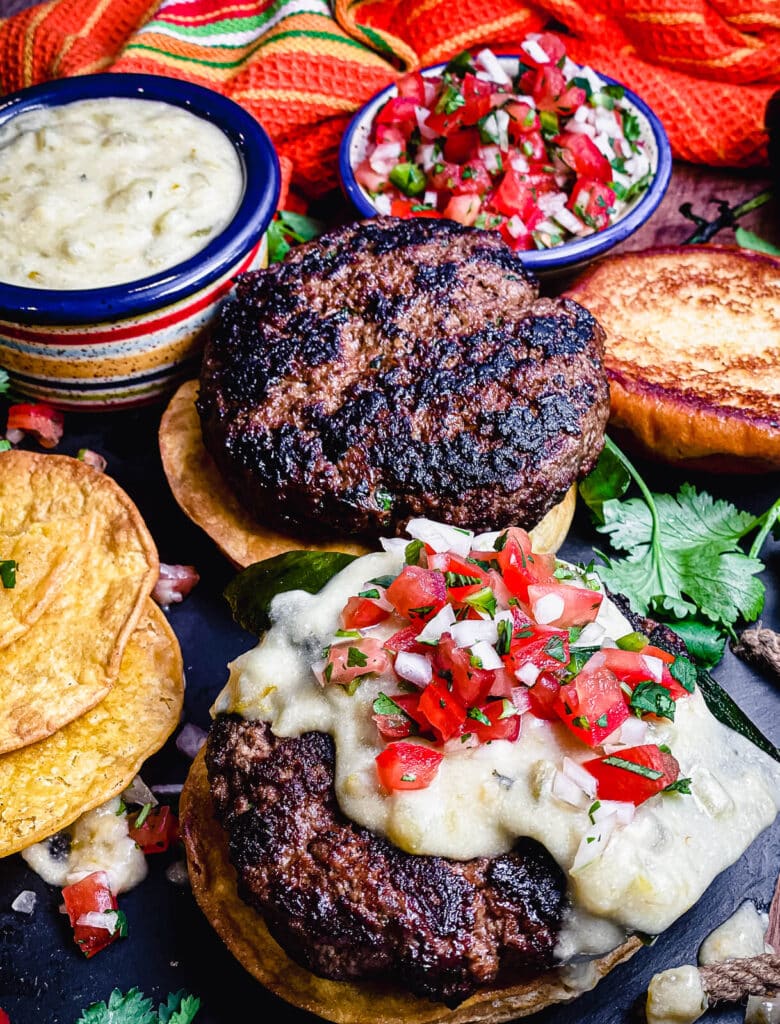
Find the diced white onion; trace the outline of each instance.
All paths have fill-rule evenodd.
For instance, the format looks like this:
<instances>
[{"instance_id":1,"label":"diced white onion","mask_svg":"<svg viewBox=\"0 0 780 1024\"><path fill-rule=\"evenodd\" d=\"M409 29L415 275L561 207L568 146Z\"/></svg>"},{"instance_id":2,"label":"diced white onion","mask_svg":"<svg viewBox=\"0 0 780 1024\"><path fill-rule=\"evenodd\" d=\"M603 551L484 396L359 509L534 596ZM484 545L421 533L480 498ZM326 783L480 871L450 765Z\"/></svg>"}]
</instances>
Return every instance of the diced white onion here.
<instances>
[{"instance_id":1,"label":"diced white onion","mask_svg":"<svg viewBox=\"0 0 780 1024\"><path fill-rule=\"evenodd\" d=\"M590 797L594 797L597 789L597 782L594 776L585 768L579 763L568 757L564 757L563 764L563 773L575 783Z\"/></svg>"},{"instance_id":2,"label":"diced white onion","mask_svg":"<svg viewBox=\"0 0 780 1024\"><path fill-rule=\"evenodd\" d=\"M619 734L620 743L627 746L635 746L643 744L647 738L648 724L642 719L635 717L630 717L621 726Z\"/></svg>"},{"instance_id":3,"label":"diced white onion","mask_svg":"<svg viewBox=\"0 0 780 1024\"><path fill-rule=\"evenodd\" d=\"M566 193L560 192L555 192L553 193L546 193L538 197L537 204L540 210L546 215L553 215L565 206L567 199Z\"/></svg>"},{"instance_id":4,"label":"diced white onion","mask_svg":"<svg viewBox=\"0 0 780 1024\"><path fill-rule=\"evenodd\" d=\"M419 131L422 138L430 141L436 138L438 134L435 130L428 127L425 123L431 111L421 106L415 106L415 115Z\"/></svg>"},{"instance_id":5,"label":"diced white onion","mask_svg":"<svg viewBox=\"0 0 780 1024\"><path fill-rule=\"evenodd\" d=\"M145 783L140 775L136 775L132 782L122 793L122 798L126 804L135 804L142 806L149 804L156 806L158 802L153 792Z\"/></svg>"},{"instance_id":6,"label":"diced white onion","mask_svg":"<svg viewBox=\"0 0 780 1024\"><path fill-rule=\"evenodd\" d=\"M194 758L206 742L207 734L204 730L192 723L186 723L176 739L176 746L179 751L187 757L194 760Z\"/></svg>"},{"instance_id":7,"label":"diced white onion","mask_svg":"<svg viewBox=\"0 0 780 1024\"><path fill-rule=\"evenodd\" d=\"M565 603L562 597L556 593L548 593L532 604L532 614L537 623L541 625L545 625L555 621L560 618L564 611Z\"/></svg>"},{"instance_id":8,"label":"diced white onion","mask_svg":"<svg viewBox=\"0 0 780 1024\"><path fill-rule=\"evenodd\" d=\"M377 145L369 157L369 163L372 170L381 175L387 175L397 162L402 152L402 145L398 142L390 142Z\"/></svg>"},{"instance_id":9,"label":"diced white onion","mask_svg":"<svg viewBox=\"0 0 780 1024\"><path fill-rule=\"evenodd\" d=\"M567 56L564 59L562 70L567 82L572 78L578 76L580 69L578 65Z\"/></svg>"},{"instance_id":10,"label":"diced white onion","mask_svg":"<svg viewBox=\"0 0 780 1024\"><path fill-rule=\"evenodd\" d=\"M16 912L31 915L34 911L37 899L36 892L29 890L22 890L16 897L11 904L11 909Z\"/></svg>"},{"instance_id":11,"label":"diced white onion","mask_svg":"<svg viewBox=\"0 0 780 1024\"><path fill-rule=\"evenodd\" d=\"M438 155L437 147L431 143L427 143L418 147L416 162L426 171L430 171L438 159Z\"/></svg>"},{"instance_id":12,"label":"diced white onion","mask_svg":"<svg viewBox=\"0 0 780 1024\"><path fill-rule=\"evenodd\" d=\"M529 710L531 705L530 698L527 691L524 687L512 687L512 702L519 713L522 714Z\"/></svg>"},{"instance_id":13,"label":"diced white onion","mask_svg":"<svg viewBox=\"0 0 780 1024\"><path fill-rule=\"evenodd\" d=\"M501 57L501 65L504 70L511 79L515 79L518 75L520 70L520 61L518 58L506 57Z\"/></svg>"},{"instance_id":14,"label":"diced white onion","mask_svg":"<svg viewBox=\"0 0 780 1024\"><path fill-rule=\"evenodd\" d=\"M515 671L516 678L526 686L530 687L534 685L541 673L541 669L532 663L528 662Z\"/></svg>"},{"instance_id":15,"label":"diced white onion","mask_svg":"<svg viewBox=\"0 0 780 1024\"><path fill-rule=\"evenodd\" d=\"M607 816L589 828L582 838L570 870L573 875L602 855L617 824L617 817L613 814Z\"/></svg>"},{"instance_id":16,"label":"diced white onion","mask_svg":"<svg viewBox=\"0 0 780 1024\"><path fill-rule=\"evenodd\" d=\"M103 911L90 911L79 916L76 922L76 926L82 926L97 929L102 929L106 930L113 935L118 926L118 912L113 910Z\"/></svg>"},{"instance_id":17,"label":"diced white onion","mask_svg":"<svg viewBox=\"0 0 780 1024\"><path fill-rule=\"evenodd\" d=\"M430 107L437 95L438 86L436 82L424 78L424 98L426 106Z\"/></svg>"},{"instance_id":18,"label":"diced white onion","mask_svg":"<svg viewBox=\"0 0 780 1024\"><path fill-rule=\"evenodd\" d=\"M325 685L324 671L327 665L327 660L321 659L311 665L312 671L316 678L320 686L324 687Z\"/></svg>"},{"instance_id":19,"label":"diced white onion","mask_svg":"<svg viewBox=\"0 0 780 1024\"><path fill-rule=\"evenodd\" d=\"M379 193L373 197L372 201L375 208L380 215L389 216L391 212L392 206L390 196L383 193Z\"/></svg>"},{"instance_id":20,"label":"diced white onion","mask_svg":"<svg viewBox=\"0 0 780 1024\"><path fill-rule=\"evenodd\" d=\"M604 649L617 649L618 646L614 639L606 635L602 640L600 646Z\"/></svg>"},{"instance_id":21,"label":"diced white onion","mask_svg":"<svg viewBox=\"0 0 780 1024\"><path fill-rule=\"evenodd\" d=\"M635 816L636 808L633 803L620 801L599 801L599 806L591 813L592 819L596 822L600 822L611 815L615 815L616 822L621 825L629 825Z\"/></svg>"},{"instance_id":22,"label":"diced white onion","mask_svg":"<svg viewBox=\"0 0 780 1024\"><path fill-rule=\"evenodd\" d=\"M419 643L433 643L438 642L442 634L449 631L456 621L454 611L451 605L445 604L425 625L417 637Z\"/></svg>"},{"instance_id":23,"label":"diced white onion","mask_svg":"<svg viewBox=\"0 0 780 1024\"><path fill-rule=\"evenodd\" d=\"M528 37L521 45L521 49L537 64L549 64L551 59L547 53L538 42Z\"/></svg>"},{"instance_id":24,"label":"diced white onion","mask_svg":"<svg viewBox=\"0 0 780 1024\"><path fill-rule=\"evenodd\" d=\"M456 623L451 627L450 632L458 648L473 646L481 641L494 645L498 639L497 627L495 621L490 619L479 619L471 620L467 619Z\"/></svg>"},{"instance_id":25,"label":"diced white onion","mask_svg":"<svg viewBox=\"0 0 780 1024\"><path fill-rule=\"evenodd\" d=\"M572 118L567 125L567 130L571 130L573 123L583 124L584 123L593 123L593 108L586 105L583 105L576 110Z\"/></svg>"},{"instance_id":26,"label":"diced white onion","mask_svg":"<svg viewBox=\"0 0 780 1024\"><path fill-rule=\"evenodd\" d=\"M470 551L473 538L473 532L469 530L464 530L423 518L409 520L405 531L412 537L419 540L428 545L436 552L443 552L450 551L462 557L467 557Z\"/></svg>"},{"instance_id":27,"label":"diced white onion","mask_svg":"<svg viewBox=\"0 0 780 1024\"><path fill-rule=\"evenodd\" d=\"M420 687L427 685L432 680L432 664L426 656L410 652L401 651L397 654L394 665L396 673L402 678Z\"/></svg>"},{"instance_id":28,"label":"diced white onion","mask_svg":"<svg viewBox=\"0 0 780 1024\"><path fill-rule=\"evenodd\" d=\"M6 431L5 438L12 444L19 444L24 438L25 434L23 430L15 428L11 428Z\"/></svg>"},{"instance_id":29,"label":"diced white onion","mask_svg":"<svg viewBox=\"0 0 780 1024\"><path fill-rule=\"evenodd\" d=\"M497 142L500 149L504 152L508 151L509 145L508 126L509 128L510 117L507 111L503 109L497 109L494 114L498 129L498 135Z\"/></svg>"},{"instance_id":30,"label":"diced white onion","mask_svg":"<svg viewBox=\"0 0 780 1024\"><path fill-rule=\"evenodd\" d=\"M571 647L578 647L599 646L605 634L604 628L598 623L594 621L584 626L580 635L576 641L570 644ZM602 663L605 659L603 655L602 659Z\"/></svg>"},{"instance_id":31,"label":"diced white onion","mask_svg":"<svg viewBox=\"0 0 780 1024\"><path fill-rule=\"evenodd\" d=\"M511 85L511 78L494 53L490 49L485 49L476 54L476 61L487 73L490 77L490 80L501 85Z\"/></svg>"},{"instance_id":32,"label":"diced white onion","mask_svg":"<svg viewBox=\"0 0 780 1024\"><path fill-rule=\"evenodd\" d=\"M656 682L660 683L662 678L663 668L664 662L658 657L651 655L643 655L642 658L644 664L648 671Z\"/></svg>"},{"instance_id":33,"label":"diced white onion","mask_svg":"<svg viewBox=\"0 0 780 1024\"><path fill-rule=\"evenodd\" d=\"M615 158L615 153L610 136L603 132L597 132L593 139L594 144L605 157L610 161Z\"/></svg>"},{"instance_id":34,"label":"diced white onion","mask_svg":"<svg viewBox=\"0 0 780 1024\"><path fill-rule=\"evenodd\" d=\"M520 217L515 214L506 221L506 228L509 234L514 238L518 238L527 232L526 226Z\"/></svg>"},{"instance_id":35,"label":"diced white onion","mask_svg":"<svg viewBox=\"0 0 780 1024\"><path fill-rule=\"evenodd\" d=\"M599 132L603 132L614 138L619 132L619 126L614 111L601 107L595 109L595 126Z\"/></svg>"},{"instance_id":36,"label":"diced white onion","mask_svg":"<svg viewBox=\"0 0 780 1024\"><path fill-rule=\"evenodd\" d=\"M586 65L585 65L578 69L577 77L585 78L588 82L591 88L592 92L597 92L601 90L605 84L603 80L593 69Z\"/></svg>"},{"instance_id":37,"label":"diced white onion","mask_svg":"<svg viewBox=\"0 0 780 1024\"><path fill-rule=\"evenodd\" d=\"M555 771L551 787L553 795L564 802L573 806L581 808L587 806L588 799L582 789L573 781L563 773L559 771Z\"/></svg>"},{"instance_id":38,"label":"diced white onion","mask_svg":"<svg viewBox=\"0 0 780 1024\"><path fill-rule=\"evenodd\" d=\"M435 209L437 205L437 201L438 199L436 191L426 191L423 196L423 203Z\"/></svg>"},{"instance_id":39,"label":"diced white onion","mask_svg":"<svg viewBox=\"0 0 780 1024\"><path fill-rule=\"evenodd\" d=\"M392 553L398 553L403 554L409 542L403 538L394 537L390 538L381 537L380 540L380 545L385 552Z\"/></svg>"},{"instance_id":40,"label":"diced white onion","mask_svg":"<svg viewBox=\"0 0 780 1024\"><path fill-rule=\"evenodd\" d=\"M482 640L471 646L471 651L472 655L480 660L482 668L488 670L503 669L503 662L493 646L489 642Z\"/></svg>"},{"instance_id":41,"label":"diced white onion","mask_svg":"<svg viewBox=\"0 0 780 1024\"><path fill-rule=\"evenodd\" d=\"M511 168L518 173L528 173L530 166L528 160L521 154L516 152L510 157L509 161Z\"/></svg>"},{"instance_id":42,"label":"diced white onion","mask_svg":"<svg viewBox=\"0 0 780 1024\"><path fill-rule=\"evenodd\" d=\"M481 551L495 551L494 544L503 531L492 531L476 535L472 542L474 550Z\"/></svg>"},{"instance_id":43,"label":"diced white onion","mask_svg":"<svg viewBox=\"0 0 780 1024\"><path fill-rule=\"evenodd\" d=\"M581 231L585 225L578 217L564 206L554 213L554 218L561 227L575 235Z\"/></svg>"}]
</instances>

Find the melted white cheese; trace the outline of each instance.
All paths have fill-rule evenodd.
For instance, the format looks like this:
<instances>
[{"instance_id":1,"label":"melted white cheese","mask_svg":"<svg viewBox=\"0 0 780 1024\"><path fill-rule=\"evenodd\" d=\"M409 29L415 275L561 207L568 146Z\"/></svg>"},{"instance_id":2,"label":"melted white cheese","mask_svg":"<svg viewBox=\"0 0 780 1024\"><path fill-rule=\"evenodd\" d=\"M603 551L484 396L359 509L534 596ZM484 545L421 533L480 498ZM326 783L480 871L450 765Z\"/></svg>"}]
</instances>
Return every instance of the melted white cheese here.
<instances>
[{"instance_id":1,"label":"melted white cheese","mask_svg":"<svg viewBox=\"0 0 780 1024\"><path fill-rule=\"evenodd\" d=\"M202 249L226 227L237 208L243 189L243 172L233 145L215 125L185 110L162 102L120 97L78 101L19 114L0 128L0 281L31 287L68 290L92 288L138 280L185 261Z\"/></svg>"},{"instance_id":2,"label":"melted white cheese","mask_svg":"<svg viewBox=\"0 0 780 1024\"><path fill-rule=\"evenodd\" d=\"M126 813L119 813L120 801L118 797L97 808L84 814L67 830L70 834L70 849L67 856L53 857L48 840L37 843L20 852L29 866L49 884L64 887L96 871L104 871L108 874L110 888L115 895L133 888L145 878L147 873L146 857L128 834L128 821Z\"/></svg>"},{"instance_id":3,"label":"melted white cheese","mask_svg":"<svg viewBox=\"0 0 780 1024\"><path fill-rule=\"evenodd\" d=\"M655 797L640 806L630 825L616 829L600 857L572 874L571 867L580 842L591 824L587 811L563 802L551 792L552 777L566 755L579 763L595 756L561 724L523 715L519 742L496 741L469 749L456 740L448 744L436 778L426 790L383 792L378 784L374 758L385 746L372 719L372 703L379 692L398 693L392 675L364 680L352 697L339 685L318 686L311 668L340 625L339 614L347 599L373 577L400 572L402 554L376 553L353 562L316 596L299 591L278 595L271 607L272 627L259 645L232 662L229 682L216 702L214 712L230 711L269 722L276 736L293 737L313 729L332 735L336 746L335 787L340 807L350 819L388 838L405 851L461 859L497 855L510 849L518 836L529 836L542 843L566 872L574 908L558 944L562 959L614 949L626 931L661 932L696 901L715 876L733 861L774 818L780 801L780 772L774 762L711 716L699 692L676 703L676 721L648 722L647 742L670 745L684 776L692 779L693 796L674 794ZM599 619L617 637L632 629L613 605L604 609ZM376 626L370 634L385 639L398 625Z\"/></svg>"},{"instance_id":4,"label":"melted white cheese","mask_svg":"<svg viewBox=\"0 0 780 1024\"><path fill-rule=\"evenodd\" d=\"M741 958L761 955L766 951L764 939L767 925L766 915L760 915L752 901L746 901L725 921L708 935L700 947L698 957L699 963L703 965L720 962L732 958Z\"/></svg>"}]
</instances>

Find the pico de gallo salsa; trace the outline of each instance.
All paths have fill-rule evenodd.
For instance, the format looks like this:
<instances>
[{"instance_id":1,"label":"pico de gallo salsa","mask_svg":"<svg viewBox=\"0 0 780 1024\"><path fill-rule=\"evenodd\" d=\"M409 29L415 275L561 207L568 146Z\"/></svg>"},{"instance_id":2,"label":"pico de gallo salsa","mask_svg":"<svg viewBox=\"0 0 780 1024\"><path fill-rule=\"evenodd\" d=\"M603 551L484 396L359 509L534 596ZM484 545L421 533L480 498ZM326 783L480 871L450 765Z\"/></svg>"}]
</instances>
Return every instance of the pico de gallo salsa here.
<instances>
[{"instance_id":1,"label":"pico de gallo salsa","mask_svg":"<svg viewBox=\"0 0 780 1024\"><path fill-rule=\"evenodd\" d=\"M486 48L475 55L465 52L450 61L440 74L409 73L397 82L397 93L384 104L374 118L365 157L355 168L355 177L379 213L405 217L445 217L469 226L498 230L514 250L546 249L608 228L650 184L653 174L640 122L621 86L606 84L592 70L572 63L559 36L547 32L528 36L521 46L521 58L499 58Z\"/></svg>"},{"instance_id":2,"label":"pico de gallo salsa","mask_svg":"<svg viewBox=\"0 0 780 1024\"><path fill-rule=\"evenodd\" d=\"M370 706L376 729L386 744L376 758L377 779L385 791L424 789L433 782L450 743L472 747L495 741L522 742L522 724L527 715L565 727L590 755L577 764L567 757L556 792L566 801L573 785L591 798L635 807L663 790L688 792L677 762L667 747L649 742L648 722L674 718L676 702L694 691L695 669L689 660L652 645L645 635L634 631L614 640L597 621L605 597L594 571L560 562L553 555L534 552L528 533L516 527L475 539L469 532L423 520L411 520L403 567L399 573L368 580L341 610L341 627L313 669L322 686L341 686L350 696L370 676L382 676L383 688Z\"/></svg>"}]
</instances>

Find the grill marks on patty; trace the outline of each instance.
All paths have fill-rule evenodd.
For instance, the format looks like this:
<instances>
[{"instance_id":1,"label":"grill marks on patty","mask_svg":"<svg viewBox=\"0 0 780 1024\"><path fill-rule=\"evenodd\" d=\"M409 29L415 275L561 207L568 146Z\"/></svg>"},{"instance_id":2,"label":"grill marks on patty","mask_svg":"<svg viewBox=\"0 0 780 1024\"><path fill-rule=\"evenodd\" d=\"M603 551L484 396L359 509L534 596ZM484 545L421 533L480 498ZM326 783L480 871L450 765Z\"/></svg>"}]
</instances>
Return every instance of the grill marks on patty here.
<instances>
[{"instance_id":1,"label":"grill marks on patty","mask_svg":"<svg viewBox=\"0 0 780 1024\"><path fill-rule=\"evenodd\" d=\"M564 902L565 883L562 873L546 851L532 840L521 840L507 855L456 862L440 858L408 855L342 816L333 789L334 751L331 737L314 732L295 739L276 739L266 724L221 716L212 726L206 757L217 817L227 831L241 896L262 914L273 934L290 955L314 972L336 979L374 978L395 982L417 994L457 1004L479 986L493 981L507 971L542 970L551 965Z\"/></svg>"},{"instance_id":2,"label":"grill marks on patty","mask_svg":"<svg viewBox=\"0 0 780 1024\"><path fill-rule=\"evenodd\" d=\"M236 300L227 305L205 355L198 403L207 447L248 508L260 518L339 532L377 532L399 526L411 515L426 515L482 530L511 521L531 527L597 459L608 410L608 391L601 362L603 333L587 310L568 300L536 299L536 287L498 235L444 222L379 220L342 229L293 251L284 263L240 279Z\"/></svg>"}]
</instances>

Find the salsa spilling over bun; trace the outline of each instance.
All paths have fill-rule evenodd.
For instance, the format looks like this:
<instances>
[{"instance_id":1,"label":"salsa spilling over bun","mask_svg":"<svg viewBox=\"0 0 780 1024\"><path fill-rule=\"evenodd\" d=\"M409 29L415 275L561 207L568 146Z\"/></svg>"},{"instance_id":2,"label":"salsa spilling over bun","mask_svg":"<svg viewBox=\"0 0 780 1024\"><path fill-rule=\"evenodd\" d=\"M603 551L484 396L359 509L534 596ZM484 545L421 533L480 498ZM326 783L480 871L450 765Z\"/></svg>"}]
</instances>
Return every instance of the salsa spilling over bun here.
<instances>
[{"instance_id":1,"label":"salsa spilling over bun","mask_svg":"<svg viewBox=\"0 0 780 1024\"><path fill-rule=\"evenodd\" d=\"M561 966L590 959L587 987L633 949L633 933L659 934L692 905L712 880L774 819L780 800L780 771L771 759L710 715L681 641L648 620L625 617L592 570L534 552L528 536L517 527L482 535L420 518L409 523L410 539L385 540L383 552L333 561L335 574L322 588L322 554L315 586L290 590L281 585L260 611L271 625L258 646L232 662L229 682L217 700L205 760L215 817L227 838L239 889L225 873L226 858L205 848L227 849L211 821L202 767L196 764L183 799L182 821L196 896L231 950L277 993L330 1019L357 1021L335 991L292 968L290 987L264 967L243 899L295 962L325 979L347 982L344 999L362 1007L367 985L393 1019L447 1020L438 1007L420 1011L420 997L459 1008L452 1019L468 1021L469 1006L485 1007L491 1021L507 1020L571 995L552 982ZM306 586L303 552L294 586ZM255 595L259 576L243 574Z\"/></svg>"},{"instance_id":2,"label":"salsa spilling over bun","mask_svg":"<svg viewBox=\"0 0 780 1024\"><path fill-rule=\"evenodd\" d=\"M547 249L608 228L648 186L654 175L640 120L620 85L607 84L589 68L581 68L567 58L563 40L553 33L544 33L527 37L518 58L499 58L486 48L474 56L462 52L438 74L411 72L398 81L396 94L375 115L365 157L355 169L355 178L381 215L451 218L463 224L496 230L514 250Z\"/></svg>"}]
</instances>

